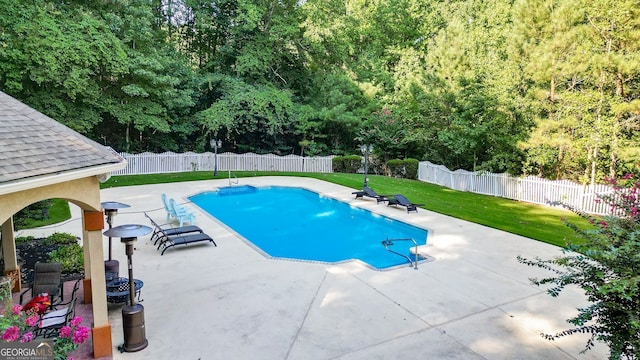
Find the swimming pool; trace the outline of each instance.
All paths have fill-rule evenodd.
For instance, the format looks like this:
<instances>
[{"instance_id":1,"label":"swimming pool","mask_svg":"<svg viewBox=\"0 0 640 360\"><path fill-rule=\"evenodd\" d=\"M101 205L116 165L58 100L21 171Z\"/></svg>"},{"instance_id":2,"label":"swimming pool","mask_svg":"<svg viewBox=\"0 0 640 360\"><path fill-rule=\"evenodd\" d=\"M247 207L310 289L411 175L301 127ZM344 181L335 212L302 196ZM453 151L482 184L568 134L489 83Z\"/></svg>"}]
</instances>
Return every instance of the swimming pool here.
<instances>
[{"instance_id":1,"label":"swimming pool","mask_svg":"<svg viewBox=\"0 0 640 360\"><path fill-rule=\"evenodd\" d=\"M302 188L274 186L270 187L234 186L194 195L188 198L192 203L219 220L269 256L277 258L297 259L333 263L354 260L359 260L377 269L387 269L395 266L410 264L407 259L386 250L381 241L388 239L412 238L420 245L426 244L427 231L400 221L394 220ZM410 241L394 242L393 250L410 256L410 249L416 245Z\"/></svg>"}]
</instances>

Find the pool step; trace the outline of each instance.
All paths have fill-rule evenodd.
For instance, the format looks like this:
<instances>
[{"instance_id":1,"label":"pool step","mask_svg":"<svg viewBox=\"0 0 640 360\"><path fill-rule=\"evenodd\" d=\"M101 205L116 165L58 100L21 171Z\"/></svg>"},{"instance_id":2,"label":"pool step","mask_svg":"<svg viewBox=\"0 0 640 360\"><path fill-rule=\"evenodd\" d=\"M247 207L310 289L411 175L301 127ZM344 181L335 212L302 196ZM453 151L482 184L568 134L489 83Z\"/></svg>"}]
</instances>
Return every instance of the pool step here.
<instances>
[{"instance_id":1,"label":"pool step","mask_svg":"<svg viewBox=\"0 0 640 360\"><path fill-rule=\"evenodd\" d=\"M231 195L245 193L253 193L257 191L257 188L253 186L247 185L240 185L242 186L237 186L221 187L218 189L219 195Z\"/></svg>"}]
</instances>

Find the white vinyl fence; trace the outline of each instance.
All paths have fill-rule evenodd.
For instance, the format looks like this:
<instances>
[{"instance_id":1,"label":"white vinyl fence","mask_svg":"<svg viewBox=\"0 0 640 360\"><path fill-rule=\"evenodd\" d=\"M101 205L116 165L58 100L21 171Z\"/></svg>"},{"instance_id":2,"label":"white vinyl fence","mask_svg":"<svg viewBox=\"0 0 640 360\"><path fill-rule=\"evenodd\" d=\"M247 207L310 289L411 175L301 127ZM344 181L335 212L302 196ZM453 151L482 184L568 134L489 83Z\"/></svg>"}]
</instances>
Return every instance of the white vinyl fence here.
<instances>
[{"instance_id":1,"label":"white vinyl fence","mask_svg":"<svg viewBox=\"0 0 640 360\"><path fill-rule=\"evenodd\" d=\"M463 170L452 171L443 166L424 161L419 164L418 178L422 181L436 184L457 190L495 196L521 201L545 205L549 205L553 202L562 202L587 213L604 215L609 213L608 205L597 201L596 194L612 192L611 188L605 185L590 186L577 184L570 181L554 181L532 176L520 178L512 177L507 174L495 174L487 172L471 172ZM218 171L268 171L332 173L332 156L314 157L303 157L295 155L279 156L270 154L262 155L251 153L238 154L226 152L217 155ZM212 152L200 153L189 152L183 153L164 152L159 154L153 153L143 153L137 154L119 153L129 163L125 169L113 173L113 175L125 175L201 171L214 171L215 156Z\"/></svg>"},{"instance_id":2,"label":"white vinyl fence","mask_svg":"<svg viewBox=\"0 0 640 360\"><path fill-rule=\"evenodd\" d=\"M609 206L601 202L596 201L596 194L608 193L613 192L611 188L605 185L580 185L567 180L554 181L532 176L520 178L512 177L507 174L495 174L487 172L471 172L463 170L452 171L441 165L436 165L424 160L419 165L419 180L440 185L451 189L501 197L521 201L539 204L548 205L553 202L560 202L571 206L579 210L592 214L604 215L610 212Z\"/></svg>"},{"instance_id":3,"label":"white vinyl fence","mask_svg":"<svg viewBox=\"0 0 640 360\"><path fill-rule=\"evenodd\" d=\"M257 171L308 172L327 173L332 172L332 156L318 157L303 157L295 155L279 156L270 154L260 155L252 153L238 154L226 152L217 154L217 168L219 172L230 171ZM167 152L158 154L145 152L138 154L119 153L129 163L125 169L113 173L113 175L128 175L198 171L213 171L215 164L215 153L196 153L192 152L180 153Z\"/></svg>"}]
</instances>

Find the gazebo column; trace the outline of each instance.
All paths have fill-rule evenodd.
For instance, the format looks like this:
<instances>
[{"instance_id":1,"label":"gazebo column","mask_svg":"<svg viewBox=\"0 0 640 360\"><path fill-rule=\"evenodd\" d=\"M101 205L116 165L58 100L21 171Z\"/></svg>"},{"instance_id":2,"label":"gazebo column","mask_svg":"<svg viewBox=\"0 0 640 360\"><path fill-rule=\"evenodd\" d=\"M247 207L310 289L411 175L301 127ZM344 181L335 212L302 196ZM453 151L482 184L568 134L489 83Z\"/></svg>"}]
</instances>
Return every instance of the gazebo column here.
<instances>
[{"instance_id":1,"label":"gazebo column","mask_svg":"<svg viewBox=\"0 0 640 360\"><path fill-rule=\"evenodd\" d=\"M19 292L21 289L21 283L20 270L17 264L17 257L16 248L14 240L14 230L13 217L9 217L0 227L2 242L2 246L4 257L4 275L10 274L14 274L14 278L18 277L12 289L12 292Z\"/></svg>"},{"instance_id":2,"label":"gazebo column","mask_svg":"<svg viewBox=\"0 0 640 360\"><path fill-rule=\"evenodd\" d=\"M112 355L112 341L111 326L109 323L106 296L105 276L102 229L104 228L104 217L102 211L83 211L83 243L85 264L84 295L85 303L92 303L93 314L92 335L93 342L94 358L98 358Z\"/></svg>"}]
</instances>

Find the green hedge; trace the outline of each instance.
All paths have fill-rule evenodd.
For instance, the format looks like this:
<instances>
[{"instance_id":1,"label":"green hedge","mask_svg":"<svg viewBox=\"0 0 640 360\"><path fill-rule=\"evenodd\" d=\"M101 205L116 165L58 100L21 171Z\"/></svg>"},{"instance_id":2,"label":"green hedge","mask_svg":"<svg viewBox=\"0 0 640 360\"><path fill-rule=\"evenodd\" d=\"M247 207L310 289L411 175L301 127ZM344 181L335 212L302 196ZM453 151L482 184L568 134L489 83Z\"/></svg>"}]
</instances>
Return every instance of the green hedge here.
<instances>
[{"instance_id":1,"label":"green hedge","mask_svg":"<svg viewBox=\"0 0 640 360\"><path fill-rule=\"evenodd\" d=\"M332 160L332 166L333 172L339 173L343 173L345 172L344 161L344 157L342 156L335 156Z\"/></svg>"},{"instance_id":2,"label":"green hedge","mask_svg":"<svg viewBox=\"0 0 640 360\"><path fill-rule=\"evenodd\" d=\"M344 162L345 172L350 173L357 173L357 172L362 166L362 157L357 155L349 155L342 157L344 158Z\"/></svg>"},{"instance_id":3,"label":"green hedge","mask_svg":"<svg viewBox=\"0 0 640 360\"><path fill-rule=\"evenodd\" d=\"M419 165L419 161L416 159L408 158L403 160L399 159L392 159L387 161L386 165L389 176L401 178L413 179L417 179Z\"/></svg>"},{"instance_id":4,"label":"green hedge","mask_svg":"<svg viewBox=\"0 0 640 360\"><path fill-rule=\"evenodd\" d=\"M404 161L400 159L392 159L387 161L386 165L388 173L389 176L394 177L398 177L403 178L404 176Z\"/></svg>"},{"instance_id":5,"label":"green hedge","mask_svg":"<svg viewBox=\"0 0 640 360\"><path fill-rule=\"evenodd\" d=\"M411 158L405 159L392 159L387 161L386 164L387 175L393 177L412 179L417 179L418 177L419 160ZM333 171L337 173L356 173L363 165L363 157L356 155L348 155L344 156L337 156L332 159L332 163ZM369 166L369 173L375 173L375 164L372 160Z\"/></svg>"},{"instance_id":6,"label":"green hedge","mask_svg":"<svg viewBox=\"0 0 640 360\"><path fill-rule=\"evenodd\" d=\"M408 179L418 179L419 160L411 158L408 158L404 160L405 173L405 177Z\"/></svg>"},{"instance_id":7,"label":"green hedge","mask_svg":"<svg viewBox=\"0 0 640 360\"><path fill-rule=\"evenodd\" d=\"M348 173L356 173L362 166L362 157L355 155L348 155L344 156L337 156L332 159L332 166L334 172Z\"/></svg>"}]
</instances>

